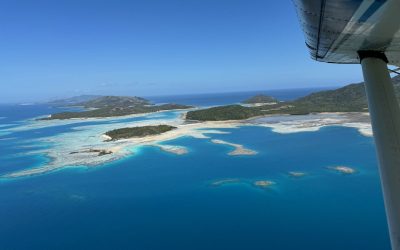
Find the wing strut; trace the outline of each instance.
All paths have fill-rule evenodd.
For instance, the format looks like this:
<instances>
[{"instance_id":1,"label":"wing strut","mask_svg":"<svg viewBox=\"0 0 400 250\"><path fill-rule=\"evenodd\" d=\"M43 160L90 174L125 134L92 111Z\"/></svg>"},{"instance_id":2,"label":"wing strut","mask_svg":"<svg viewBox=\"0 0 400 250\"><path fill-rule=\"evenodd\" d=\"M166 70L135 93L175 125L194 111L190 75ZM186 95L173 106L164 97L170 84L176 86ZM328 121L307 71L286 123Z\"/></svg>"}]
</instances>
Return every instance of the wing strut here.
<instances>
[{"instance_id":1,"label":"wing strut","mask_svg":"<svg viewBox=\"0 0 400 250\"><path fill-rule=\"evenodd\" d=\"M385 54L377 52L361 51L359 53L364 77L370 115L380 168L380 173L386 212L389 227L392 249L396 250L400 250L400 154L400 110L387 66L387 60Z\"/></svg>"}]
</instances>

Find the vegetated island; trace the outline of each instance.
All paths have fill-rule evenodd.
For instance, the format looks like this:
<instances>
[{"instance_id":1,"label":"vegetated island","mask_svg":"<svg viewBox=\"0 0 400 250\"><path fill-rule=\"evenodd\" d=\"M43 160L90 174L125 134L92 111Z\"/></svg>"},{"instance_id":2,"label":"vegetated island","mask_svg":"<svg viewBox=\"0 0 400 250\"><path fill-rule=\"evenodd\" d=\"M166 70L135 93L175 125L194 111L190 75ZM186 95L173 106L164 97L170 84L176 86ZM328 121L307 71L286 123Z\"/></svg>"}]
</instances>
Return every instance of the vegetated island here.
<instances>
[{"instance_id":1,"label":"vegetated island","mask_svg":"<svg viewBox=\"0 0 400 250\"><path fill-rule=\"evenodd\" d=\"M368 112L366 95L363 82L357 84L351 84L341 88L333 90L319 91L292 101L280 102L273 104L255 106L233 105L220 106L204 109L189 111L186 116L186 120L209 121L243 120L254 117L277 114L298 115L304 115L312 113L333 112ZM395 76L392 80L397 97L400 102L400 76ZM257 96L243 102L256 102L271 99L266 96L261 98Z\"/></svg>"},{"instance_id":2,"label":"vegetated island","mask_svg":"<svg viewBox=\"0 0 400 250\"><path fill-rule=\"evenodd\" d=\"M66 106L76 106L83 107L90 110L76 112L63 112L52 114L48 117L40 119L43 120L66 119L77 118L101 118L123 116L135 114L152 113L152 112L193 108L192 106L176 104L171 104L153 105L150 101L140 97L122 96L103 96L99 97L95 97L91 98L87 101L81 102L72 102L76 99L80 100L81 98L71 98L64 102L60 99L55 103L71 103Z\"/></svg>"},{"instance_id":3,"label":"vegetated island","mask_svg":"<svg viewBox=\"0 0 400 250\"><path fill-rule=\"evenodd\" d=\"M116 129L106 132L105 134L109 139L107 140L112 141L123 139L127 139L135 137L143 137L152 135L156 135L164 133L174 129L176 129L176 127L168 125L158 125L154 126L150 126L132 127Z\"/></svg>"},{"instance_id":4,"label":"vegetated island","mask_svg":"<svg viewBox=\"0 0 400 250\"><path fill-rule=\"evenodd\" d=\"M248 99L243 101L242 103L247 104L275 104L279 102L280 101L271 96L268 96L263 94L259 94L259 95L254 96Z\"/></svg>"},{"instance_id":5,"label":"vegetated island","mask_svg":"<svg viewBox=\"0 0 400 250\"><path fill-rule=\"evenodd\" d=\"M45 104L54 107L62 107L73 106L77 104L87 102L103 96L97 95L78 95L80 96L75 96L68 98L53 100L49 101L43 104Z\"/></svg>"}]
</instances>

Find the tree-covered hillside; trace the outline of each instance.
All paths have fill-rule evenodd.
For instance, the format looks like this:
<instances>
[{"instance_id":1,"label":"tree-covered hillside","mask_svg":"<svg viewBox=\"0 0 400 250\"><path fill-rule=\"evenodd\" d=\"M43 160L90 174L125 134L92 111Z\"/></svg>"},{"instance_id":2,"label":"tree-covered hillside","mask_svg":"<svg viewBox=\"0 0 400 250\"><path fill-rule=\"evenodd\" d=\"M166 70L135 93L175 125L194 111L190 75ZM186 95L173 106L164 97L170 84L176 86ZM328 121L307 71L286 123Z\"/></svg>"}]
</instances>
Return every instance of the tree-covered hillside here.
<instances>
[{"instance_id":1,"label":"tree-covered hillside","mask_svg":"<svg viewBox=\"0 0 400 250\"><path fill-rule=\"evenodd\" d=\"M190 120L210 121L227 120L239 120L259 116L271 114L291 114L293 115L306 114L314 112L364 112L368 110L367 101L364 85L362 82L357 84L351 84L344 87L333 90L323 91L317 92L295 100L286 102L281 102L274 105L266 105L255 107L246 107L239 105L232 105L216 107L188 112L186 118ZM400 76L397 76L392 79L397 97L400 103Z\"/></svg>"},{"instance_id":2,"label":"tree-covered hillside","mask_svg":"<svg viewBox=\"0 0 400 250\"><path fill-rule=\"evenodd\" d=\"M278 101L277 99L271 96L267 96L267 95L260 94L252 97L248 99L243 101L242 103L247 104L267 103L277 103Z\"/></svg>"},{"instance_id":3,"label":"tree-covered hillside","mask_svg":"<svg viewBox=\"0 0 400 250\"><path fill-rule=\"evenodd\" d=\"M143 105L149 105L152 103L148 100L140 97L132 96L104 96L97 98L87 101L75 104L86 108L98 108L117 107L121 108L138 106L138 105L142 106Z\"/></svg>"},{"instance_id":4,"label":"tree-covered hillside","mask_svg":"<svg viewBox=\"0 0 400 250\"><path fill-rule=\"evenodd\" d=\"M123 116L135 114L139 114L155 112L160 111L180 109L185 109L192 108L192 106L183 105L177 104L173 104L153 105L147 100L143 98L137 97L115 96L102 96L89 101L77 104L86 108L90 108L90 110L77 112L62 112L53 114L46 118L41 119L44 120L63 119L80 118L99 118L110 117Z\"/></svg>"}]
</instances>

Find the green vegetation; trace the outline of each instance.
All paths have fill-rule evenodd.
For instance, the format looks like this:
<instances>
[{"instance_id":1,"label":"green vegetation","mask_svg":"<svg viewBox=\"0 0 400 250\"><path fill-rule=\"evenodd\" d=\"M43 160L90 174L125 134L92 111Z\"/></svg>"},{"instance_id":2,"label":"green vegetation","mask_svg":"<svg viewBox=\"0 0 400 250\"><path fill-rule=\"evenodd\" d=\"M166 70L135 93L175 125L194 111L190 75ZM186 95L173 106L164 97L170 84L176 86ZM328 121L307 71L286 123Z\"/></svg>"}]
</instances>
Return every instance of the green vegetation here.
<instances>
[{"instance_id":1,"label":"green vegetation","mask_svg":"<svg viewBox=\"0 0 400 250\"><path fill-rule=\"evenodd\" d=\"M78 112L64 112L53 114L46 118L41 119L43 120L64 119L79 118L99 118L110 117L123 116L127 115L148 113L160 111L179 109L185 109L192 108L192 106L174 104L152 105L148 100L138 97L131 97L109 96L103 96L84 102L74 105L77 106L82 106L86 108L90 108L91 110L84 111Z\"/></svg>"},{"instance_id":2,"label":"green vegetation","mask_svg":"<svg viewBox=\"0 0 400 250\"><path fill-rule=\"evenodd\" d=\"M309 112L352 112L367 111L367 101L364 86L363 84L351 84L344 87L334 90L322 91L314 93L296 100L292 104L298 109L306 110Z\"/></svg>"},{"instance_id":3,"label":"green vegetation","mask_svg":"<svg viewBox=\"0 0 400 250\"><path fill-rule=\"evenodd\" d=\"M55 100L45 103L48 105L55 107L61 107L72 106L95 99L100 97L102 96L94 95L79 95L81 96L77 96L64 99Z\"/></svg>"},{"instance_id":4,"label":"green vegetation","mask_svg":"<svg viewBox=\"0 0 400 250\"><path fill-rule=\"evenodd\" d=\"M211 121L234 120L238 120L245 119L256 116L263 115L260 107L246 107L239 105L229 105L216 107L187 112L186 119L190 120Z\"/></svg>"},{"instance_id":5,"label":"green vegetation","mask_svg":"<svg viewBox=\"0 0 400 250\"><path fill-rule=\"evenodd\" d=\"M280 102L275 98L270 96L260 94L252 97L242 102L245 104L249 104L266 103L276 103Z\"/></svg>"},{"instance_id":6,"label":"green vegetation","mask_svg":"<svg viewBox=\"0 0 400 250\"><path fill-rule=\"evenodd\" d=\"M43 120L63 119L80 118L95 118L110 117L123 116L127 115L148 113L160 111L179 109L185 109L192 108L191 106L175 104L165 104L163 105L144 106L122 107L109 107L80 112L64 112L53 114L47 118L43 118Z\"/></svg>"},{"instance_id":7,"label":"green vegetation","mask_svg":"<svg viewBox=\"0 0 400 250\"><path fill-rule=\"evenodd\" d=\"M148 126L136 127L122 128L109 131L105 133L107 136L111 137L111 140L128 139L128 138L137 137L141 137L160 134L171 130L176 129L176 127L167 125L160 125L156 126Z\"/></svg>"},{"instance_id":8,"label":"green vegetation","mask_svg":"<svg viewBox=\"0 0 400 250\"><path fill-rule=\"evenodd\" d=\"M317 112L364 112L368 110L366 96L363 83L359 83L357 84L351 84L335 90L322 91L311 94L293 101L282 102L272 105L265 105L254 107L246 107L239 105L232 105L216 107L188 112L186 118L189 120L210 121L235 120L247 119L253 117L271 114L279 114L302 115ZM392 79L397 97L400 103L400 76L397 76Z\"/></svg>"},{"instance_id":9,"label":"green vegetation","mask_svg":"<svg viewBox=\"0 0 400 250\"><path fill-rule=\"evenodd\" d=\"M247 107L240 105L232 105L215 107L211 108L192 111L188 112L186 116L186 120L211 121L237 120L249 119L249 118L271 114L282 114L301 115L310 113L310 112L295 107L291 105L285 104L286 105L278 104L273 105L265 105L254 107Z\"/></svg>"},{"instance_id":10,"label":"green vegetation","mask_svg":"<svg viewBox=\"0 0 400 250\"><path fill-rule=\"evenodd\" d=\"M151 105L150 101L143 98L134 96L135 97L125 96L103 96L98 98L97 98L84 102L79 103L75 104L78 106L82 106L86 108L97 108L118 107L125 107L123 108L139 106Z\"/></svg>"}]
</instances>

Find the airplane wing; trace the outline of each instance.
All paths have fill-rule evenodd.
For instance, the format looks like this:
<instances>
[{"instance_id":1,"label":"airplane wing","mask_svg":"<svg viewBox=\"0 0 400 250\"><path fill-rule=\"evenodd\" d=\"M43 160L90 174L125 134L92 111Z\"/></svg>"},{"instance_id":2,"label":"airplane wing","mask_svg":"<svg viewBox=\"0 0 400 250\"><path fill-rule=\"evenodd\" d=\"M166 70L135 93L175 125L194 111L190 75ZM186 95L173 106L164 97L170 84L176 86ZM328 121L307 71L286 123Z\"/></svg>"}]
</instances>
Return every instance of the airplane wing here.
<instances>
[{"instance_id":1,"label":"airplane wing","mask_svg":"<svg viewBox=\"0 0 400 250\"><path fill-rule=\"evenodd\" d=\"M387 66L389 64L400 66L400 0L293 0L305 35L307 45L313 59L324 62L349 64L356 63L361 63L363 72L370 115L379 162L379 167L392 248L393 249L400 250L400 197L399 193L400 187L400 110Z\"/></svg>"},{"instance_id":2,"label":"airplane wing","mask_svg":"<svg viewBox=\"0 0 400 250\"><path fill-rule=\"evenodd\" d=\"M400 0L293 0L305 36L306 44L309 49L311 56L314 60L331 63L341 63L350 64L361 63L357 51L377 51L384 52L388 60L388 64L400 66Z\"/></svg>"}]
</instances>

